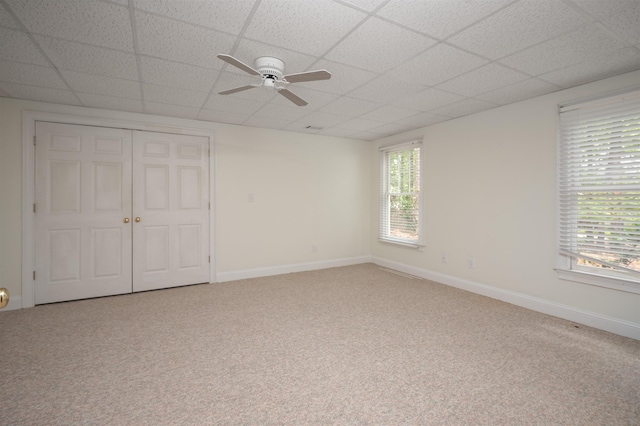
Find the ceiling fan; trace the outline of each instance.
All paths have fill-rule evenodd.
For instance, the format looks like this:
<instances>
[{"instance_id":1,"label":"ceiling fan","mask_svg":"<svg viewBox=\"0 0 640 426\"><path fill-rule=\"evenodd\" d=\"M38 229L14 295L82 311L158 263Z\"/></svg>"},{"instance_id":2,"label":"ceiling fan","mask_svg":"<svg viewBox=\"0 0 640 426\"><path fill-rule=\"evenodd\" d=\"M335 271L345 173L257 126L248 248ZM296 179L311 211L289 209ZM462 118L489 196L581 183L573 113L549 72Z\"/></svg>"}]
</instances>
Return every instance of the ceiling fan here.
<instances>
[{"instance_id":1,"label":"ceiling fan","mask_svg":"<svg viewBox=\"0 0 640 426\"><path fill-rule=\"evenodd\" d=\"M305 82L331 79L331 74L325 70L319 70L284 75L284 62L277 58L266 56L255 59L255 69L249 66L237 59L229 55L219 53L218 58L250 74L260 78L259 82L219 92L220 95L227 95L262 86L274 89L280 94L298 106L304 106L308 104L306 101L287 89L286 86L291 83Z\"/></svg>"}]
</instances>

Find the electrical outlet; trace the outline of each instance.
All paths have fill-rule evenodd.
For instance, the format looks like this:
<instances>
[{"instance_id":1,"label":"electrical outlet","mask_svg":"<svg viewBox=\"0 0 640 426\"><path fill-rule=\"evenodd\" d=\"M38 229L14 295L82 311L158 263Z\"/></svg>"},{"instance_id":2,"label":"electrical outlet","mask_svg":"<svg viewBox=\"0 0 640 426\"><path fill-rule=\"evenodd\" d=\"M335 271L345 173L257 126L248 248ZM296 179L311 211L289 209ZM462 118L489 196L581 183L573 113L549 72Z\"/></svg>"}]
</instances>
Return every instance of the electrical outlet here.
<instances>
[{"instance_id":1,"label":"electrical outlet","mask_svg":"<svg viewBox=\"0 0 640 426\"><path fill-rule=\"evenodd\" d=\"M448 257L446 253L441 253L441 262L446 264L448 261Z\"/></svg>"},{"instance_id":2,"label":"electrical outlet","mask_svg":"<svg viewBox=\"0 0 640 426\"><path fill-rule=\"evenodd\" d=\"M468 268L473 269L475 269L476 265L476 261L475 258L468 258Z\"/></svg>"},{"instance_id":3,"label":"electrical outlet","mask_svg":"<svg viewBox=\"0 0 640 426\"><path fill-rule=\"evenodd\" d=\"M254 201L254 195L253 193L249 193L248 196L248 201L249 203L253 203Z\"/></svg>"},{"instance_id":4,"label":"electrical outlet","mask_svg":"<svg viewBox=\"0 0 640 426\"><path fill-rule=\"evenodd\" d=\"M311 247L312 252L316 253L318 250L318 248L316 244L313 244Z\"/></svg>"}]
</instances>

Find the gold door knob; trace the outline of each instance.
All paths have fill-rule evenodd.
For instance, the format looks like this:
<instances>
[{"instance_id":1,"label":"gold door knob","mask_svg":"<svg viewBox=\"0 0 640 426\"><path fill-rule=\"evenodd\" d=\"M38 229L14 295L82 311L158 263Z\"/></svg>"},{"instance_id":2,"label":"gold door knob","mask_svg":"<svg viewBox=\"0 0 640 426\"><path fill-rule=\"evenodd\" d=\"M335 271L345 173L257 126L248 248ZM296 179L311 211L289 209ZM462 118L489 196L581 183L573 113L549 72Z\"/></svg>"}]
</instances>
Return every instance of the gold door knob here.
<instances>
[{"instance_id":1,"label":"gold door knob","mask_svg":"<svg viewBox=\"0 0 640 426\"><path fill-rule=\"evenodd\" d=\"M130 219L128 218L124 218L123 222L125 223L129 223L130 221Z\"/></svg>"},{"instance_id":2,"label":"gold door knob","mask_svg":"<svg viewBox=\"0 0 640 426\"><path fill-rule=\"evenodd\" d=\"M136 217L135 220L135 222L140 222L141 220L141 218L140 217Z\"/></svg>"},{"instance_id":3,"label":"gold door knob","mask_svg":"<svg viewBox=\"0 0 640 426\"><path fill-rule=\"evenodd\" d=\"M9 291L5 288L0 288L0 309L1 309L7 306L9 301Z\"/></svg>"}]
</instances>

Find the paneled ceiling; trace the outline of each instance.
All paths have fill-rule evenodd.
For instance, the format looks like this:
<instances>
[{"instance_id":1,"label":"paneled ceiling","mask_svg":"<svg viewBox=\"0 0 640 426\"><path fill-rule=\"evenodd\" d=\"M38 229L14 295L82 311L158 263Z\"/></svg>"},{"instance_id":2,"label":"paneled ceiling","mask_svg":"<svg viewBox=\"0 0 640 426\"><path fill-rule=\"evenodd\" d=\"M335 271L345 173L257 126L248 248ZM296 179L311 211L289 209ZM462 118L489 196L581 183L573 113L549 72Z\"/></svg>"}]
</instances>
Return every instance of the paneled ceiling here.
<instances>
[{"instance_id":1,"label":"paneled ceiling","mask_svg":"<svg viewBox=\"0 0 640 426\"><path fill-rule=\"evenodd\" d=\"M368 140L395 134L570 87L640 69L640 0L110 0L0 0L0 96L71 105L145 113ZM229 54L250 65L258 56L274 56L286 62L285 74L325 68L333 74L330 80L290 84L287 88L310 103L301 108L264 86L222 97L218 92L254 82L253 77L215 57L221 53Z\"/></svg>"}]
</instances>

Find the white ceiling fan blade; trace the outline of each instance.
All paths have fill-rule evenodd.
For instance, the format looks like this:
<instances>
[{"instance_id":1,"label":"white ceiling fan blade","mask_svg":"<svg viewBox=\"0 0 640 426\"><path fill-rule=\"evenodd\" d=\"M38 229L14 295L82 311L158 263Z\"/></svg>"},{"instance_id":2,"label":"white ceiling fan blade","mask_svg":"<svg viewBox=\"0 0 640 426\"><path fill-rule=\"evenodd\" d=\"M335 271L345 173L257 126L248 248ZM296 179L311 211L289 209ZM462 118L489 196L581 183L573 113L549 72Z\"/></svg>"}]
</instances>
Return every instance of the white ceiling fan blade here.
<instances>
[{"instance_id":1,"label":"white ceiling fan blade","mask_svg":"<svg viewBox=\"0 0 640 426\"><path fill-rule=\"evenodd\" d=\"M244 86L238 87L224 91L217 93L220 95L227 95L254 88L254 87L258 87L260 85L248 85Z\"/></svg>"},{"instance_id":2,"label":"white ceiling fan blade","mask_svg":"<svg viewBox=\"0 0 640 426\"><path fill-rule=\"evenodd\" d=\"M278 89L278 93L286 98L295 104L299 106L306 106L308 103L304 100L296 95L290 91L286 89Z\"/></svg>"},{"instance_id":3,"label":"white ceiling fan blade","mask_svg":"<svg viewBox=\"0 0 640 426\"><path fill-rule=\"evenodd\" d=\"M323 69L324 70L318 70L300 73L285 75L283 78L290 83L305 82L309 81L326 80L331 78L331 73Z\"/></svg>"},{"instance_id":4,"label":"white ceiling fan blade","mask_svg":"<svg viewBox=\"0 0 640 426\"><path fill-rule=\"evenodd\" d=\"M235 58L229 55L224 54L220 54L216 56L222 60L252 75L261 76L261 75L258 71Z\"/></svg>"}]
</instances>

